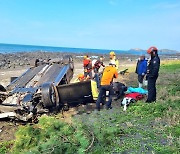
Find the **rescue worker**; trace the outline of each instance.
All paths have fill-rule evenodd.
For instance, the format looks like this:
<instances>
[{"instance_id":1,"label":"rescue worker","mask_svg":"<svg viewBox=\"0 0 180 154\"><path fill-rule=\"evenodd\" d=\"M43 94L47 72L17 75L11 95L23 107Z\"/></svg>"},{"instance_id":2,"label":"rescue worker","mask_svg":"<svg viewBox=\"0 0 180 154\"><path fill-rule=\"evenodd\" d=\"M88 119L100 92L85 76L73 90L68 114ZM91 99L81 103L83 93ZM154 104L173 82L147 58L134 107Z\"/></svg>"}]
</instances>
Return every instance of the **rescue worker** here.
<instances>
[{"instance_id":1,"label":"rescue worker","mask_svg":"<svg viewBox=\"0 0 180 154\"><path fill-rule=\"evenodd\" d=\"M150 47L147 51L147 53L151 55L151 58L149 62L147 71L148 87L148 97L146 101L147 103L151 103L156 101L156 79L157 81L160 65L160 59L158 55L158 49L155 47Z\"/></svg>"},{"instance_id":2,"label":"rescue worker","mask_svg":"<svg viewBox=\"0 0 180 154\"><path fill-rule=\"evenodd\" d=\"M99 112L100 110L100 103L103 103L103 96L106 96L106 92L108 92L108 100L106 104L106 109L110 109L112 108L111 106L112 100L113 90L112 86L113 78L117 78L118 77L118 73L116 67L116 65L113 60L110 64L109 62L109 66L105 67L101 80L101 85L100 90L96 104L96 107Z\"/></svg>"},{"instance_id":3,"label":"rescue worker","mask_svg":"<svg viewBox=\"0 0 180 154\"><path fill-rule=\"evenodd\" d=\"M94 77L97 84L98 89L100 85L99 71L99 70L101 66L105 67L104 63L103 65L103 61L104 59L102 55L95 63L93 67L94 73L95 73Z\"/></svg>"},{"instance_id":4,"label":"rescue worker","mask_svg":"<svg viewBox=\"0 0 180 154\"><path fill-rule=\"evenodd\" d=\"M135 74L136 72L138 75L139 88L142 88L143 84L143 80L147 72L147 62L144 55L140 56L140 58L137 63L136 70Z\"/></svg>"},{"instance_id":5,"label":"rescue worker","mask_svg":"<svg viewBox=\"0 0 180 154\"><path fill-rule=\"evenodd\" d=\"M119 66L119 62L117 58L116 60L116 55L114 51L112 51L109 53L110 59L110 64L111 62L115 63L116 64L116 68L118 72ZM114 61L115 62L113 62L113 61Z\"/></svg>"},{"instance_id":6,"label":"rescue worker","mask_svg":"<svg viewBox=\"0 0 180 154\"><path fill-rule=\"evenodd\" d=\"M91 60L87 54L86 56L84 56L83 64L84 70L84 76L86 79L90 78L88 79L92 79L92 64Z\"/></svg>"}]
</instances>

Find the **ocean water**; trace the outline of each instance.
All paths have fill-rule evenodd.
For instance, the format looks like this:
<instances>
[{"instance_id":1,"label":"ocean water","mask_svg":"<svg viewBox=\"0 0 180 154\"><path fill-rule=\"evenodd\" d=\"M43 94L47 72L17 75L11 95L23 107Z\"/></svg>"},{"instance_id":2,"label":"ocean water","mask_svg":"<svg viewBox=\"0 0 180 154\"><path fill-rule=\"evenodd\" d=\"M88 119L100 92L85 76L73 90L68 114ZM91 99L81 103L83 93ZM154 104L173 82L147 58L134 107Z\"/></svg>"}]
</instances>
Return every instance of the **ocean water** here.
<instances>
[{"instance_id":1,"label":"ocean water","mask_svg":"<svg viewBox=\"0 0 180 154\"><path fill-rule=\"evenodd\" d=\"M7 53L24 52L34 52L38 51L53 52L62 52L77 53L81 54L82 53L87 53L108 54L111 50L98 49L94 49L76 48L58 47L47 46L43 46L27 45L8 44L6 44L0 43L0 53ZM146 54L146 51L144 50L140 51L132 50L122 51L124 50L112 50L116 52L116 54L126 54L137 55ZM164 53L159 53L162 54L171 54L168 52L162 52Z\"/></svg>"},{"instance_id":2,"label":"ocean water","mask_svg":"<svg viewBox=\"0 0 180 154\"><path fill-rule=\"evenodd\" d=\"M76 48L59 47L45 46L26 45L9 44L4 44L0 43L0 53L7 53L24 52L33 52L37 51L54 52L62 52L79 53L93 53L104 54L108 54L111 50L95 49ZM114 51L118 54L130 54L137 55L142 54L142 52L136 51L127 51L117 50L113 50Z\"/></svg>"}]
</instances>

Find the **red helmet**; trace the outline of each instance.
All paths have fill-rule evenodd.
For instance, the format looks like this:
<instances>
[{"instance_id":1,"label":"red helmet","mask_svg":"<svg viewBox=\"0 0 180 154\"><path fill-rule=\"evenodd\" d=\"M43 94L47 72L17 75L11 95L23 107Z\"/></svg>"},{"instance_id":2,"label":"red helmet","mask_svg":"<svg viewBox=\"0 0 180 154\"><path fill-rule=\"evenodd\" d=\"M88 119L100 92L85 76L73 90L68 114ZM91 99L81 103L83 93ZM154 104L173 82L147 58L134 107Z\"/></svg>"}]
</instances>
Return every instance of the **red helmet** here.
<instances>
[{"instance_id":1,"label":"red helmet","mask_svg":"<svg viewBox=\"0 0 180 154\"><path fill-rule=\"evenodd\" d=\"M154 47L150 47L147 51L148 55L149 54L154 51L158 51L158 49L157 48L153 46Z\"/></svg>"}]
</instances>

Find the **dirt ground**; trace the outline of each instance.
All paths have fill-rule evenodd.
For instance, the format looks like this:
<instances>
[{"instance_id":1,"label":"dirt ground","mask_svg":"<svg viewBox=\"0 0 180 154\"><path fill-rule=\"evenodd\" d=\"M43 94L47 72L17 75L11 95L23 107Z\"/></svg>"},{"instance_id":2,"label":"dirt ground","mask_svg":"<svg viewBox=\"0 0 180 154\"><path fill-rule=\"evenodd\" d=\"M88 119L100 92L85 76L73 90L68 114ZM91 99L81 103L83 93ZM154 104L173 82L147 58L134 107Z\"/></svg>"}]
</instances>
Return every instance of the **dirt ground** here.
<instances>
[{"instance_id":1,"label":"dirt ground","mask_svg":"<svg viewBox=\"0 0 180 154\"><path fill-rule=\"evenodd\" d=\"M2 141L6 141L14 139L14 135L16 131L18 128L19 123L11 122L10 120L4 119L5 120L0 120L0 142ZM95 104L89 104L88 106L84 105L78 106L74 108L72 108L68 111L63 114L59 114L56 116L61 116L61 119L64 121L71 123L72 121L72 116L79 114L90 113L88 112L95 109ZM3 70L5 69L0 70L0 84L2 84L5 88L10 82L10 78L13 77L17 77L21 75L27 68L28 67L21 67L23 68L9 69ZM131 72L133 71L134 73L134 67L136 62L122 61L124 62L120 62L120 66L119 70L123 70L126 68L130 68L129 71ZM133 72L133 75L131 75L127 74L123 76L119 76L119 78L115 80L118 81L125 83L130 84L129 79L130 78L134 79L136 76ZM75 66L74 77L72 80L72 81L77 77L79 73L83 73L82 64L80 63L75 63ZM108 63L106 62L105 64L107 65Z\"/></svg>"}]
</instances>

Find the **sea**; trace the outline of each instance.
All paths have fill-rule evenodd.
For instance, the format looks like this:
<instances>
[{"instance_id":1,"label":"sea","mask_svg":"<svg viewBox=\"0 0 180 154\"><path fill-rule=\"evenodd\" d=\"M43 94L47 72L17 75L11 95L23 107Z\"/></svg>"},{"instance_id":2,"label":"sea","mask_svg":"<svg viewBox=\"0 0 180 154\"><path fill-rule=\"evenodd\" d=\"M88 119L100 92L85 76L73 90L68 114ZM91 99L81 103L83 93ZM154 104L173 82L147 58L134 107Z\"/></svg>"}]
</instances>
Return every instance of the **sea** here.
<instances>
[{"instance_id":1,"label":"sea","mask_svg":"<svg viewBox=\"0 0 180 154\"><path fill-rule=\"evenodd\" d=\"M61 52L82 54L86 53L99 54L108 54L111 50L101 49L94 49L78 48L60 47L46 46L28 45L12 44L8 44L0 43L0 53L4 53L5 54L9 53L24 52L35 52L39 51L46 52ZM139 55L146 54L146 52L145 50L141 50L139 51L131 49L132 50L126 50L128 51L123 50L113 50L114 51L117 53L115 54L120 54L135 55ZM163 52L163 54L169 54L169 52Z\"/></svg>"}]
</instances>

